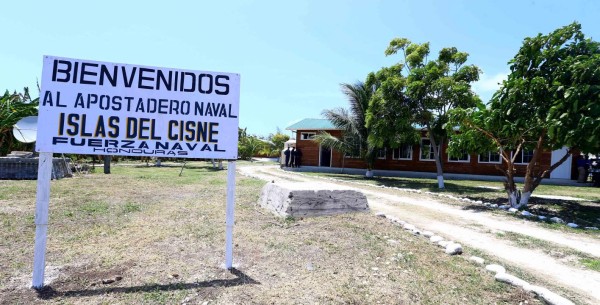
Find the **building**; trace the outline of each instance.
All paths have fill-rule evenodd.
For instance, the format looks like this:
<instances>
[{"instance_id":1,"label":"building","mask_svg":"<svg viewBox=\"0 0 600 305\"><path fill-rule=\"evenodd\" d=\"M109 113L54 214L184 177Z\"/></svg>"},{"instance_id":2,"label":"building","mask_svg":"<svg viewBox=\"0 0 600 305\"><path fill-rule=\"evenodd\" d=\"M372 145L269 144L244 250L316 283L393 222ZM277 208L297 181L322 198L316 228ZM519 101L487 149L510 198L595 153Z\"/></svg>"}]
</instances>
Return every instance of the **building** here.
<instances>
[{"instance_id":1,"label":"building","mask_svg":"<svg viewBox=\"0 0 600 305\"><path fill-rule=\"evenodd\" d=\"M342 136L342 131L334 126L328 119L304 119L286 128L294 133L296 142L296 148L302 152L302 166L309 166L347 168L366 168L366 164L357 156L344 155L337 151L333 151L312 140L318 133L325 131L337 137ZM379 150L374 169L385 170L410 171L421 172L435 172L436 169L432 147L424 133L418 145L404 145L394 149L386 148ZM492 152L480 155L472 154L466 154L458 158L452 158L446 154L446 143L442 150L443 169L445 173L484 175L503 175L497 168L501 163L501 159L498 153ZM550 178L565 179L574 179L575 174L574 158L570 158L553 171ZM551 151L543 152L539 161L540 169L547 169L564 155L564 150ZM532 156L533 151L523 151L516 159L517 176L524 176L527 165Z\"/></svg>"}]
</instances>

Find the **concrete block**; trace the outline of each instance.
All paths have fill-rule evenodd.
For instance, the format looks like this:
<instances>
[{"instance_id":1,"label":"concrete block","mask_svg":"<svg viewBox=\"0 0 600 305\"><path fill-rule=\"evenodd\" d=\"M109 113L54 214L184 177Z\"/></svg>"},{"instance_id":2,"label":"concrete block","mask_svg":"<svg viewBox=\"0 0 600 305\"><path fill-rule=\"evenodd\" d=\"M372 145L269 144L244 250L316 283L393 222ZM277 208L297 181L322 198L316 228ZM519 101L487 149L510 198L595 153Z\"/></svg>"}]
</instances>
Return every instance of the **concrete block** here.
<instances>
[{"instance_id":1,"label":"concrete block","mask_svg":"<svg viewBox=\"0 0 600 305\"><path fill-rule=\"evenodd\" d=\"M367 199L363 193L347 187L335 185L324 185L320 183L291 183L268 183L264 186L259 200L260 205L270 210L277 215L285 217L289 216L296 217L324 216L354 212L364 212L369 210Z\"/></svg>"}]
</instances>

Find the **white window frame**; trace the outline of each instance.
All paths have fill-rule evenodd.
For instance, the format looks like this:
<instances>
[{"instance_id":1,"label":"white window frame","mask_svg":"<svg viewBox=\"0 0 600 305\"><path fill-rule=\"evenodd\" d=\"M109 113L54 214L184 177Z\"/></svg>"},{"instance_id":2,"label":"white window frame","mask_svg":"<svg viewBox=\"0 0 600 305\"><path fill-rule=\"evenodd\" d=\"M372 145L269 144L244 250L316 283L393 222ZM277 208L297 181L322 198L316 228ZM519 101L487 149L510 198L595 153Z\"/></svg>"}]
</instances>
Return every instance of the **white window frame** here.
<instances>
[{"instance_id":1,"label":"white window frame","mask_svg":"<svg viewBox=\"0 0 600 305\"><path fill-rule=\"evenodd\" d=\"M467 157L467 160L463 160L459 159L455 160L451 160L451 156L449 154L448 157L448 162L457 163L470 163L470 154L466 153Z\"/></svg>"},{"instance_id":2,"label":"white window frame","mask_svg":"<svg viewBox=\"0 0 600 305\"><path fill-rule=\"evenodd\" d=\"M300 140L313 140L315 138L316 134L316 132L301 132Z\"/></svg>"},{"instance_id":3,"label":"white window frame","mask_svg":"<svg viewBox=\"0 0 600 305\"><path fill-rule=\"evenodd\" d=\"M381 148L383 149L378 149L377 154L377 159L381 160L385 160L387 156L387 149L385 148ZM383 152L383 156L380 156L380 152Z\"/></svg>"},{"instance_id":4,"label":"white window frame","mask_svg":"<svg viewBox=\"0 0 600 305\"><path fill-rule=\"evenodd\" d=\"M421 138L420 145L419 156L419 160L422 161L435 161L435 154L433 146L431 143L430 139L426 138ZM424 159L423 156L423 140L426 140L430 142L429 145L430 149L429 156L433 158L428 159Z\"/></svg>"},{"instance_id":5,"label":"white window frame","mask_svg":"<svg viewBox=\"0 0 600 305\"><path fill-rule=\"evenodd\" d=\"M529 164L529 162L523 162L523 158L525 154L523 153L526 151L531 152L531 156L533 157L533 150L529 150L521 149L521 159L519 160L515 160L514 164ZM514 152L511 152L511 157L512 159L512 155L513 157Z\"/></svg>"},{"instance_id":6,"label":"white window frame","mask_svg":"<svg viewBox=\"0 0 600 305\"><path fill-rule=\"evenodd\" d=\"M404 144L403 144L399 147L392 150L392 160L412 160L413 158L413 149L412 145ZM405 145L406 145L406 149L407 147L409 152L409 157L407 158L401 158L400 156L400 152ZM398 151L398 157L394 157L394 151Z\"/></svg>"},{"instance_id":7,"label":"white window frame","mask_svg":"<svg viewBox=\"0 0 600 305\"><path fill-rule=\"evenodd\" d=\"M483 161L481 159L481 155L485 155L483 154L479 154L478 157L478 163L487 164L501 164L502 162L502 157L500 153L500 152L489 152L485 153L488 155L488 160L490 159L491 154L496 154L499 156L498 161Z\"/></svg>"}]
</instances>

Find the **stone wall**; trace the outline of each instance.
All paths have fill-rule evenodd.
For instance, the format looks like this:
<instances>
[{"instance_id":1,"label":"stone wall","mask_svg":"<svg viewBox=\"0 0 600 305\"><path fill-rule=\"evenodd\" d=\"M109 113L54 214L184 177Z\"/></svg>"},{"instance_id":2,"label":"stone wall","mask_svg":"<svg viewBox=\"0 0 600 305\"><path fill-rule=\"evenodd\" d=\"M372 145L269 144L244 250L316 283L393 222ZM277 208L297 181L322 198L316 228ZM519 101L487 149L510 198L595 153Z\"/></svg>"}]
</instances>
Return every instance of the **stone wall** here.
<instances>
[{"instance_id":1,"label":"stone wall","mask_svg":"<svg viewBox=\"0 0 600 305\"><path fill-rule=\"evenodd\" d=\"M17 180L33 180L37 179L38 165L38 158L1 157L0 158L0 179ZM71 159L53 158L53 162L52 179L60 179L66 177L71 177L72 175L70 167Z\"/></svg>"}]
</instances>

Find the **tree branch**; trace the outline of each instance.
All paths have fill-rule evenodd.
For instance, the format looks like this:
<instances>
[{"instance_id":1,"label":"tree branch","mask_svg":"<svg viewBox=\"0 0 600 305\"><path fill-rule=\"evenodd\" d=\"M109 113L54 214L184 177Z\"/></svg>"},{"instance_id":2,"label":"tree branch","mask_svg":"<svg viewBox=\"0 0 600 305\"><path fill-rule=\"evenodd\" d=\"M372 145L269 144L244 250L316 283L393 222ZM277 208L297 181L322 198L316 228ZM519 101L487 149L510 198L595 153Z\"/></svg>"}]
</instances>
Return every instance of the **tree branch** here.
<instances>
[{"instance_id":1,"label":"tree branch","mask_svg":"<svg viewBox=\"0 0 600 305\"><path fill-rule=\"evenodd\" d=\"M542 172L542 174L536 177L533 183L534 187L536 187L540 184L544 177L550 173L559 166L565 162L571 153L572 149L567 149L567 150L564 156L558 161L549 168Z\"/></svg>"}]
</instances>

